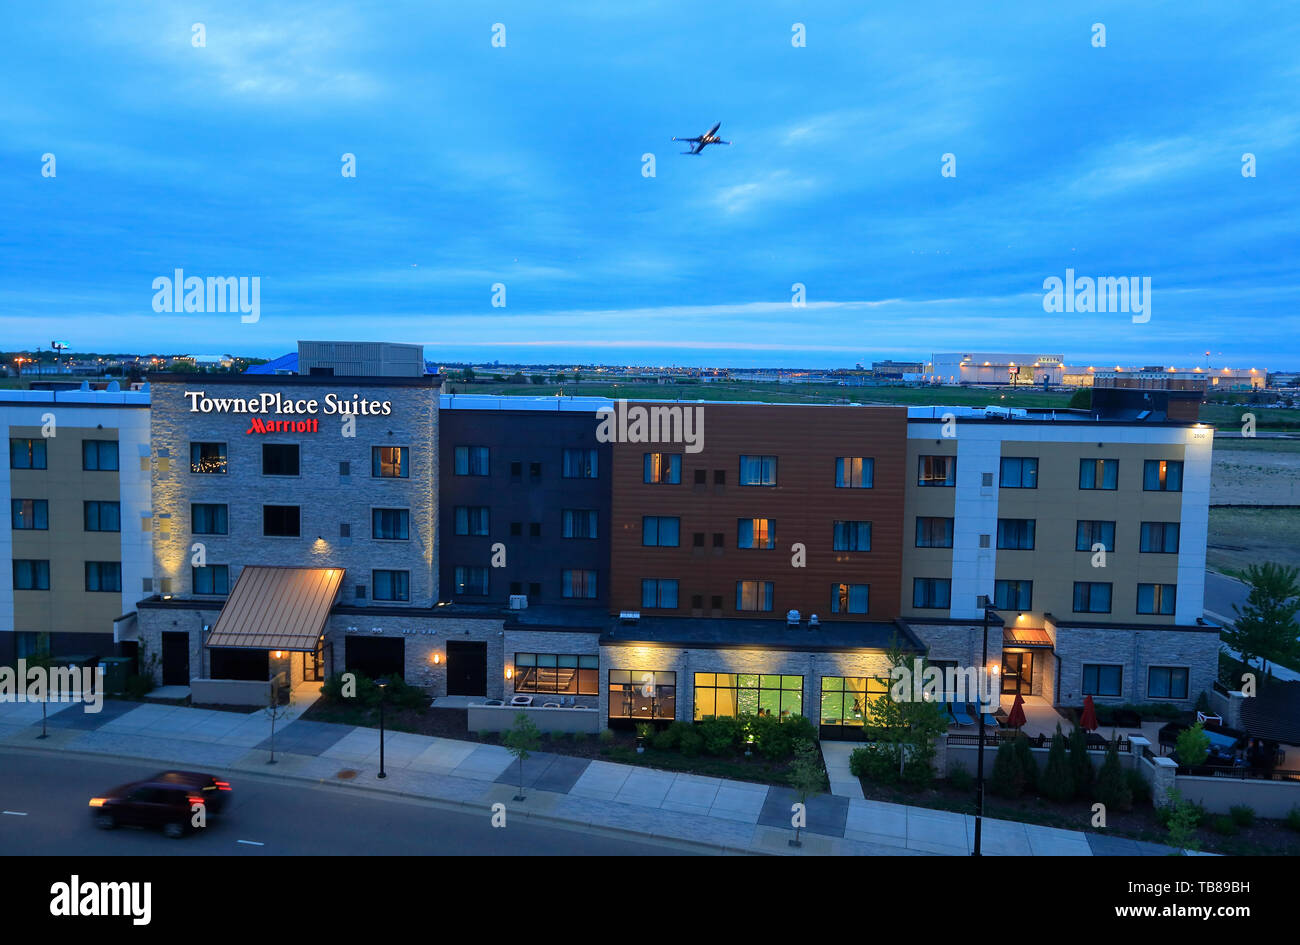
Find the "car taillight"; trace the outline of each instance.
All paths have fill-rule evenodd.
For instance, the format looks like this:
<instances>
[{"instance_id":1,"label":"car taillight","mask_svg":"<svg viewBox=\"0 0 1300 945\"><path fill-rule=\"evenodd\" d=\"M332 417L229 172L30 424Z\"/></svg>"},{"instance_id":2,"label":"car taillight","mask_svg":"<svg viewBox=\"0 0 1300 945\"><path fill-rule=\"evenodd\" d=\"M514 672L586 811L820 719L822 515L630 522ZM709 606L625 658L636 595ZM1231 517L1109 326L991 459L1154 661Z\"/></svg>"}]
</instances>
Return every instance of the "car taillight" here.
<instances>
[{"instance_id":1,"label":"car taillight","mask_svg":"<svg viewBox=\"0 0 1300 945\"><path fill-rule=\"evenodd\" d=\"M106 800L105 798L92 798L89 802L89 806L94 807L101 807L105 804Z\"/></svg>"},{"instance_id":2,"label":"car taillight","mask_svg":"<svg viewBox=\"0 0 1300 945\"><path fill-rule=\"evenodd\" d=\"M191 795L186 798L190 805L201 805L205 804L205 799L200 796Z\"/></svg>"},{"instance_id":3,"label":"car taillight","mask_svg":"<svg viewBox=\"0 0 1300 945\"><path fill-rule=\"evenodd\" d=\"M225 791L230 791L231 787L229 783L224 781L217 780L214 782L218 790Z\"/></svg>"}]
</instances>

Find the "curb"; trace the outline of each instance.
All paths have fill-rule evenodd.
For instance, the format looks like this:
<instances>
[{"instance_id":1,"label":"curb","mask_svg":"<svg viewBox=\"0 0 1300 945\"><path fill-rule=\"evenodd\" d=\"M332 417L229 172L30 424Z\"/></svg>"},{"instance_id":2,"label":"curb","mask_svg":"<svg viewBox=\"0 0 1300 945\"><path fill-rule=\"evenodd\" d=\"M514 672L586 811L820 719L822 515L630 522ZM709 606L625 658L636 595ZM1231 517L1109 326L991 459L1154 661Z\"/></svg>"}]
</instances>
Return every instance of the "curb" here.
<instances>
[{"instance_id":1,"label":"curb","mask_svg":"<svg viewBox=\"0 0 1300 945\"><path fill-rule=\"evenodd\" d=\"M580 829L618 839L634 839L640 842L652 842L667 846L682 847L720 855L774 855L771 851L743 848L664 836L647 832L575 821L538 811L510 811L510 816L566 829ZM359 792L387 797L413 800L447 809L491 813L491 804L435 797L408 791L386 789L380 786L333 779L329 780L292 773L266 772L233 764L229 769L256 778L261 777L275 780L305 782L319 786ZM191 764L172 759L135 755L117 755L62 749L55 746L34 745L30 746L17 745L12 742L0 742L0 750L26 751L101 761L141 761L182 768Z\"/></svg>"}]
</instances>

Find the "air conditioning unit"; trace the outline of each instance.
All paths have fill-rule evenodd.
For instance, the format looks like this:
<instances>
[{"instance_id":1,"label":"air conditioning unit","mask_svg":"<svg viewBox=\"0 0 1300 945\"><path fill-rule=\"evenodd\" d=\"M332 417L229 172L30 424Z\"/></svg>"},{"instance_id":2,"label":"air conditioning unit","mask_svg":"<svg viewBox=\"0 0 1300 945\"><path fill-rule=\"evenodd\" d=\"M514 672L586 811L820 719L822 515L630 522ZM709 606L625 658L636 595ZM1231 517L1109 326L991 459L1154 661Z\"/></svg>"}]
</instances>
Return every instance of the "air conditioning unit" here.
<instances>
[{"instance_id":1,"label":"air conditioning unit","mask_svg":"<svg viewBox=\"0 0 1300 945\"><path fill-rule=\"evenodd\" d=\"M638 622L640 617L639 611L620 611L619 616L620 621L625 624L633 624Z\"/></svg>"},{"instance_id":2,"label":"air conditioning unit","mask_svg":"<svg viewBox=\"0 0 1300 945\"><path fill-rule=\"evenodd\" d=\"M519 610L526 609L528 605L527 595L516 594L509 596L509 609L514 610Z\"/></svg>"}]
</instances>

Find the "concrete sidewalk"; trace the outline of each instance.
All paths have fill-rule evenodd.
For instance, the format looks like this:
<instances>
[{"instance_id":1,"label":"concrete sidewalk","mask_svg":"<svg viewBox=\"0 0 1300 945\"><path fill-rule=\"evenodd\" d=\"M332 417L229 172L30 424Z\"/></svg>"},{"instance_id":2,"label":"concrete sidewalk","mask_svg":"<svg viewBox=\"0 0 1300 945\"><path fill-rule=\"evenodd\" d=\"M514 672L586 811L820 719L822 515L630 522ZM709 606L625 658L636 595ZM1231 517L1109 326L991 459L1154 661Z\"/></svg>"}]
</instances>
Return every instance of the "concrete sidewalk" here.
<instances>
[{"instance_id":1,"label":"concrete sidewalk","mask_svg":"<svg viewBox=\"0 0 1300 945\"><path fill-rule=\"evenodd\" d=\"M505 804L509 816L528 816L696 845L710 852L841 855L969 855L975 819L970 815L872 801L834 793L808 799L802 848L790 848L793 791L779 787L671 772L544 752L535 753L523 766L525 801L517 802L519 767L507 750L499 746L388 731L384 743L386 779L378 780L379 731L300 719L277 723L274 767L269 766L271 724L262 711L244 714L172 706L106 700L100 713L85 713L81 704L48 705L48 738L40 740L40 704L0 703L0 744L11 747L99 754L181 766L291 778L465 806L487 813L495 803ZM1171 848L1099 835L985 818L983 852L998 855L1166 855ZM835 785L841 762L833 747L826 759L836 758Z\"/></svg>"}]
</instances>

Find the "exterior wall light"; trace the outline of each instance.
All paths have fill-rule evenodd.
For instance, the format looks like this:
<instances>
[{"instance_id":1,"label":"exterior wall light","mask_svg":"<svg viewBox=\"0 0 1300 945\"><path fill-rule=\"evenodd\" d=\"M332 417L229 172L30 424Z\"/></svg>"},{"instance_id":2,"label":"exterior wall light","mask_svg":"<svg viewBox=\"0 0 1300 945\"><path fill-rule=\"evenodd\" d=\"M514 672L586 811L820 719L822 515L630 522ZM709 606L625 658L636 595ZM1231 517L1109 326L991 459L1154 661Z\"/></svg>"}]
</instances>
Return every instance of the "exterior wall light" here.
<instances>
[{"instance_id":1,"label":"exterior wall light","mask_svg":"<svg viewBox=\"0 0 1300 945\"><path fill-rule=\"evenodd\" d=\"M432 659L432 660L435 665L440 664L441 660L441 655L438 653L434 653Z\"/></svg>"},{"instance_id":2,"label":"exterior wall light","mask_svg":"<svg viewBox=\"0 0 1300 945\"><path fill-rule=\"evenodd\" d=\"M513 670L510 666L505 669L505 678L508 680L513 678Z\"/></svg>"}]
</instances>

